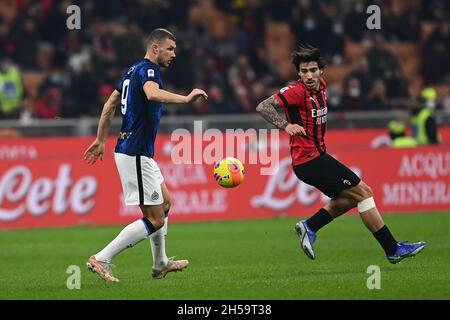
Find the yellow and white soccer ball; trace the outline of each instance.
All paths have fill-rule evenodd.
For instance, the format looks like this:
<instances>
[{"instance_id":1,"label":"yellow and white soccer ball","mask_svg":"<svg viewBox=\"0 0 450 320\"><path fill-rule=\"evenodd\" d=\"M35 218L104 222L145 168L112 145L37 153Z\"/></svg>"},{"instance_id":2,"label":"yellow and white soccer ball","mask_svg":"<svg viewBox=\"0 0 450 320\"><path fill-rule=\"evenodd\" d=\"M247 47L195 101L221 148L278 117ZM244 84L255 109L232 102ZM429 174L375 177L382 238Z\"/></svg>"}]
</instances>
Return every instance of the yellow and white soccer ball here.
<instances>
[{"instance_id":1,"label":"yellow and white soccer ball","mask_svg":"<svg viewBox=\"0 0 450 320\"><path fill-rule=\"evenodd\" d=\"M242 163L237 159L232 157L228 157L217 162L214 166L214 178L220 186L227 188L232 188L237 186L244 181L244 167Z\"/></svg>"}]
</instances>

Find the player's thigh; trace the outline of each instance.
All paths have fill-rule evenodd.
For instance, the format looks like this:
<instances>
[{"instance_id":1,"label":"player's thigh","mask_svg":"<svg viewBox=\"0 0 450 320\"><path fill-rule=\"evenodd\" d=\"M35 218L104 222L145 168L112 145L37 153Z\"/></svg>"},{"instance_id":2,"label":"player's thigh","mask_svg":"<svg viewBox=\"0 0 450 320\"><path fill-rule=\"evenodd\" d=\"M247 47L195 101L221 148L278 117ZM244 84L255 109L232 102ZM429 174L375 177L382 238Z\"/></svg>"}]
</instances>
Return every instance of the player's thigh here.
<instances>
[{"instance_id":1,"label":"player's thigh","mask_svg":"<svg viewBox=\"0 0 450 320\"><path fill-rule=\"evenodd\" d=\"M165 183L166 182L162 182L161 184L161 188L163 199L163 204L166 210L170 208L171 204L171 198L170 193Z\"/></svg>"},{"instance_id":2,"label":"player's thigh","mask_svg":"<svg viewBox=\"0 0 450 320\"><path fill-rule=\"evenodd\" d=\"M334 158L326 153L304 164L293 167L294 172L299 179L304 182L315 187L331 198L339 197L343 190L356 186L360 183L360 179L354 172Z\"/></svg>"}]
</instances>

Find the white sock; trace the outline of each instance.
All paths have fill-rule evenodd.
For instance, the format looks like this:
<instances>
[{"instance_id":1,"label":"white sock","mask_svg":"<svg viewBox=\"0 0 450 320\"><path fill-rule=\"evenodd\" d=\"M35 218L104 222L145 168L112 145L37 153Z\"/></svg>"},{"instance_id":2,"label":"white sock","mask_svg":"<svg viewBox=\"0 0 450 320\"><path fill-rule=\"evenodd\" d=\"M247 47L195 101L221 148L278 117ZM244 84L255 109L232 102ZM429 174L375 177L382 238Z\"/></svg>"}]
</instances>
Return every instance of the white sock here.
<instances>
[{"instance_id":1,"label":"white sock","mask_svg":"<svg viewBox=\"0 0 450 320\"><path fill-rule=\"evenodd\" d=\"M150 240L153 259L153 268L157 270L161 270L167 265L168 261L165 248L165 240L167 233L168 221L168 217L166 217L164 226L149 236Z\"/></svg>"},{"instance_id":2,"label":"white sock","mask_svg":"<svg viewBox=\"0 0 450 320\"><path fill-rule=\"evenodd\" d=\"M119 253L124 250L132 247L149 236L149 232L143 220L140 219L128 225L121 231L117 237L108 244L105 248L95 255L96 260L105 262L110 263L112 258Z\"/></svg>"}]
</instances>

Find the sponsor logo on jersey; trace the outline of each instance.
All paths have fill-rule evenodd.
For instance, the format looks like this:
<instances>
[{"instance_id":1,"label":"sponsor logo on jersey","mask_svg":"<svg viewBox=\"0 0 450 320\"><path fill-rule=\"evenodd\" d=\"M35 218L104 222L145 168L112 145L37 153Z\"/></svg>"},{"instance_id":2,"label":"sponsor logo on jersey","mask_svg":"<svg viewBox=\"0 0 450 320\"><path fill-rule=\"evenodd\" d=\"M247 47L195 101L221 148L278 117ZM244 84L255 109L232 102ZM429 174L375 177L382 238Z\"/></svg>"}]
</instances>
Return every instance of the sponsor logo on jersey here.
<instances>
[{"instance_id":1,"label":"sponsor logo on jersey","mask_svg":"<svg viewBox=\"0 0 450 320\"><path fill-rule=\"evenodd\" d=\"M282 88L281 87L280 92L281 94L290 88L287 86Z\"/></svg>"},{"instance_id":2,"label":"sponsor logo on jersey","mask_svg":"<svg viewBox=\"0 0 450 320\"><path fill-rule=\"evenodd\" d=\"M132 132L120 132L119 135L119 139L122 140L128 139L132 134Z\"/></svg>"}]
</instances>

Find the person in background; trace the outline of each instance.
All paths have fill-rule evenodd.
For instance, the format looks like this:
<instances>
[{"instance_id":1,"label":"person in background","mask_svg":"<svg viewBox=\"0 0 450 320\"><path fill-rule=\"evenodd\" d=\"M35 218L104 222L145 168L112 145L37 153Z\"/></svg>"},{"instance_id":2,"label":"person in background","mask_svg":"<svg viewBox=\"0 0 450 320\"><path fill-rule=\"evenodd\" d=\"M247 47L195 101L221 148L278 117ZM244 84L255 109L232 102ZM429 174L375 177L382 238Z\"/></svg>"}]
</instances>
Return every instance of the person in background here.
<instances>
[{"instance_id":1,"label":"person in background","mask_svg":"<svg viewBox=\"0 0 450 320\"><path fill-rule=\"evenodd\" d=\"M415 139L418 145L439 144L441 139L438 133L438 129L435 117L434 116L434 109L436 108L437 94L436 89L429 87L422 90L420 100L419 108L414 108L412 111L411 125L414 139Z\"/></svg>"},{"instance_id":2,"label":"person in background","mask_svg":"<svg viewBox=\"0 0 450 320\"><path fill-rule=\"evenodd\" d=\"M9 58L4 58L0 60L0 119L3 118L10 119L14 118L18 119L22 110L22 101L24 94L24 89L19 68L13 64Z\"/></svg>"},{"instance_id":3,"label":"person in background","mask_svg":"<svg viewBox=\"0 0 450 320\"><path fill-rule=\"evenodd\" d=\"M393 120L389 122L388 127L389 131L389 135L391 139L391 147L394 148L413 148L417 146L417 143L415 139L411 137L406 135L406 125L402 122L394 120Z\"/></svg>"}]
</instances>

